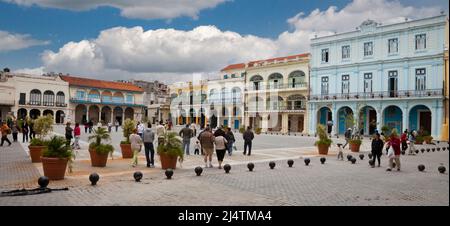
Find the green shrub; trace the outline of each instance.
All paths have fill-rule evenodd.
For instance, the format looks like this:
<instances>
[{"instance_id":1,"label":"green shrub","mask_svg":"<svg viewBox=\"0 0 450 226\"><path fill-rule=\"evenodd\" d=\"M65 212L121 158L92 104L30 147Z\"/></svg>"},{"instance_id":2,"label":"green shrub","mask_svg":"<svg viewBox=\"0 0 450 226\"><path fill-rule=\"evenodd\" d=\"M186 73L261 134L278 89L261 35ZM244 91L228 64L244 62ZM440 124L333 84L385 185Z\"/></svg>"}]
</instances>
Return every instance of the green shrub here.
<instances>
[{"instance_id":1,"label":"green shrub","mask_svg":"<svg viewBox=\"0 0 450 226\"><path fill-rule=\"evenodd\" d=\"M172 132L164 134L163 138L162 143L158 145L157 151L158 155L164 153L171 156L177 156L183 159L184 153L181 140L178 136L177 133Z\"/></svg>"},{"instance_id":2,"label":"green shrub","mask_svg":"<svg viewBox=\"0 0 450 226\"><path fill-rule=\"evenodd\" d=\"M38 119L34 120L34 124L33 129L38 136L42 139L46 136L51 132L53 131L53 118L50 114L45 116L40 116Z\"/></svg>"},{"instance_id":3,"label":"green shrub","mask_svg":"<svg viewBox=\"0 0 450 226\"><path fill-rule=\"evenodd\" d=\"M317 128L317 134L319 137L319 141L318 139L315 143L315 145L331 145L332 141L332 140L328 138L328 134L324 125L319 124Z\"/></svg>"},{"instance_id":4,"label":"green shrub","mask_svg":"<svg viewBox=\"0 0 450 226\"><path fill-rule=\"evenodd\" d=\"M360 139L350 139L349 142L349 144L357 145L361 145L362 144L362 140Z\"/></svg>"},{"instance_id":5,"label":"green shrub","mask_svg":"<svg viewBox=\"0 0 450 226\"><path fill-rule=\"evenodd\" d=\"M245 127L240 127L239 130L239 132L243 134L245 131Z\"/></svg>"},{"instance_id":6,"label":"green shrub","mask_svg":"<svg viewBox=\"0 0 450 226\"><path fill-rule=\"evenodd\" d=\"M89 136L89 141L92 141L89 146L89 149L95 150L97 153L102 154L113 152L114 150L113 146L109 144L102 144L102 140L111 140L110 135L107 131L106 128L100 127L98 129L94 129L93 131L93 135Z\"/></svg>"},{"instance_id":7,"label":"green shrub","mask_svg":"<svg viewBox=\"0 0 450 226\"><path fill-rule=\"evenodd\" d=\"M133 131L136 127L136 122L132 120L128 119L126 119L123 124L122 127L123 131L123 135L126 141L120 144L130 144L129 138Z\"/></svg>"},{"instance_id":8,"label":"green shrub","mask_svg":"<svg viewBox=\"0 0 450 226\"><path fill-rule=\"evenodd\" d=\"M261 134L262 128L257 128L256 127L255 132L257 135Z\"/></svg>"},{"instance_id":9,"label":"green shrub","mask_svg":"<svg viewBox=\"0 0 450 226\"><path fill-rule=\"evenodd\" d=\"M44 139L37 138L33 138L32 140L31 138L30 145L31 146L46 146L48 141L42 140Z\"/></svg>"},{"instance_id":10,"label":"green shrub","mask_svg":"<svg viewBox=\"0 0 450 226\"><path fill-rule=\"evenodd\" d=\"M44 150L43 155L44 157L57 158L68 158L70 161L72 158L72 154L70 146L66 144L66 139L63 137L57 136L53 136L47 143L46 141L47 146Z\"/></svg>"}]
</instances>

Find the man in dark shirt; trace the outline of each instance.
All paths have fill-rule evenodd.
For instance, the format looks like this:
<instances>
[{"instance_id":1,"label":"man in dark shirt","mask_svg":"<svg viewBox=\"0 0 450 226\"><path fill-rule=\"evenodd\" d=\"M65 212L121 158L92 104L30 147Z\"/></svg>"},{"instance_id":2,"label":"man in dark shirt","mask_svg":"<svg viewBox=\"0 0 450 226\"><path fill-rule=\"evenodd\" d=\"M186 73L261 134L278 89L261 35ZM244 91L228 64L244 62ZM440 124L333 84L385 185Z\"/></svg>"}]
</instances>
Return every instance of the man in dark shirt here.
<instances>
[{"instance_id":1,"label":"man in dark shirt","mask_svg":"<svg viewBox=\"0 0 450 226\"><path fill-rule=\"evenodd\" d=\"M189 128L189 124L187 124L185 128L182 129L179 133L179 134L183 139L183 150L187 153L185 154L190 155L190 143L191 139L193 136L193 130Z\"/></svg>"},{"instance_id":2,"label":"man in dark shirt","mask_svg":"<svg viewBox=\"0 0 450 226\"><path fill-rule=\"evenodd\" d=\"M243 154L246 155L247 150L247 146L249 151L248 153L248 157L249 156L251 155L252 141L254 138L254 134L251 130L251 127L247 127L247 130L243 133L244 145L244 150Z\"/></svg>"}]
</instances>

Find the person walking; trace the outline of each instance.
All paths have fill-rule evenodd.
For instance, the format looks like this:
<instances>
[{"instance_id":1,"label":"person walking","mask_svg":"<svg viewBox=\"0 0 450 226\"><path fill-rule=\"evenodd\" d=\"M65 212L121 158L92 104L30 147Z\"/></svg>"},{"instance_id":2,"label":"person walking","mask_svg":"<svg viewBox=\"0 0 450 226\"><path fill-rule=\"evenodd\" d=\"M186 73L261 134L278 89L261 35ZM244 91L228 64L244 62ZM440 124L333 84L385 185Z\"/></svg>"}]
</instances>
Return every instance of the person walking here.
<instances>
[{"instance_id":1,"label":"person walking","mask_svg":"<svg viewBox=\"0 0 450 226\"><path fill-rule=\"evenodd\" d=\"M375 166L375 161L378 160L378 167L380 167L380 161L382 154L383 146L384 148L384 143L382 139L381 138L379 133L376 133L374 136L373 140L372 138L371 149L372 147L371 151L373 158L373 163L372 168L376 167Z\"/></svg>"},{"instance_id":2,"label":"person walking","mask_svg":"<svg viewBox=\"0 0 450 226\"><path fill-rule=\"evenodd\" d=\"M151 130L152 125L150 122L147 124L147 128L143 131L143 141L145 150L145 154L147 163L147 167L152 168L154 168L154 148L153 144L155 137L155 133Z\"/></svg>"},{"instance_id":3,"label":"person walking","mask_svg":"<svg viewBox=\"0 0 450 226\"><path fill-rule=\"evenodd\" d=\"M112 122L108 122L107 126L108 128L108 133L111 133L112 129Z\"/></svg>"},{"instance_id":4,"label":"person walking","mask_svg":"<svg viewBox=\"0 0 450 226\"><path fill-rule=\"evenodd\" d=\"M415 145L417 133L414 129L414 131L412 131L409 137L409 155L416 155L415 151L416 151Z\"/></svg>"},{"instance_id":5,"label":"person walking","mask_svg":"<svg viewBox=\"0 0 450 226\"><path fill-rule=\"evenodd\" d=\"M189 124L186 124L185 128L182 129L179 133L179 134L183 139L183 151L185 151L186 155L190 155L190 143L192 136L193 138L193 133L192 129L189 128Z\"/></svg>"},{"instance_id":6,"label":"person walking","mask_svg":"<svg viewBox=\"0 0 450 226\"><path fill-rule=\"evenodd\" d=\"M227 139L227 145L228 155L231 156L232 154L233 149L233 145L235 141L235 138L233 132L232 133L231 128L227 127L226 129L225 136L226 134L225 138Z\"/></svg>"},{"instance_id":7,"label":"person walking","mask_svg":"<svg viewBox=\"0 0 450 226\"><path fill-rule=\"evenodd\" d=\"M8 126L6 122L3 122L3 123L0 129L1 135L1 142L0 146L3 146L5 140L6 141L7 141L9 145L7 146L11 146L11 143L9 139L8 138L8 134L11 133L11 129Z\"/></svg>"},{"instance_id":8,"label":"person walking","mask_svg":"<svg viewBox=\"0 0 450 226\"><path fill-rule=\"evenodd\" d=\"M213 168L212 161L212 155L214 151L214 143L215 139L209 127L207 127L200 135L199 139L200 143L200 144L205 155L204 156L205 167ZM209 160L209 165L208 162L208 158Z\"/></svg>"},{"instance_id":9,"label":"person walking","mask_svg":"<svg viewBox=\"0 0 450 226\"><path fill-rule=\"evenodd\" d=\"M11 130L12 128L13 142L17 142L18 138L18 133L20 129L19 128L16 121L14 121Z\"/></svg>"},{"instance_id":10,"label":"person walking","mask_svg":"<svg viewBox=\"0 0 450 226\"><path fill-rule=\"evenodd\" d=\"M132 133L129 138L131 144L131 148L133 152L132 165L132 167L136 167L138 164L138 156L141 149L142 141L141 137L137 134L137 130L138 129L134 128Z\"/></svg>"},{"instance_id":11,"label":"person walking","mask_svg":"<svg viewBox=\"0 0 450 226\"><path fill-rule=\"evenodd\" d=\"M351 128L348 128L346 132L345 131L344 135L346 142L343 146L344 149L348 143L351 138L352 132Z\"/></svg>"},{"instance_id":12,"label":"person walking","mask_svg":"<svg viewBox=\"0 0 450 226\"><path fill-rule=\"evenodd\" d=\"M193 132L193 136L198 136L196 135L197 133L197 127L195 123L192 123L191 126L191 128Z\"/></svg>"},{"instance_id":13,"label":"person walking","mask_svg":"<svg viewBox=\"0 0 450 226\"><path fill-rule=\"evenodd\" d=\"M27 143L29 139L28 140L29 127L27 122L26 121L22 127L23 142L24 144L26 140Z\"/></svg>"},{"instance_id":14,"label":"person walking","mask_svg":"<svg viewBox=\"0 0 450 226\"><path fill-rule=\"evenodd\" d=\"M71 123L69 122L66 123L65 131L66 145L69 146L70 146L71 142L71 140L73 137L72 132L73 134L73 129L70 127Z\"/></svg>"},{"instance_id":15,"label":"person walking","mask_svg":"<svg viewBox=\"0 0 450 226\"><path fill-rule=\"evenodd\" d=\"M138 122L137 129L137 131L138 135L142 138L140 139L143 139L143 133L145 128L143 124L143 123Z\"/></svg>"},{"instance_id":16,"label":"person walking","mask_svg":"<svg viewBox=\"0 0 450 226\"><path fill-rule=\"evenodd\" d=\"M115 122L115 131L118 132L119 122L117 119Z\"/></svg>"},{"instance_id":17,"label":"person walking","mask_svg":"<svg viewBox=\"0 0 450 226\"><path fill-rule=\"evenodd\" d=\"M80 145L79 144L80 137L81 135L81 131L79 123L76 123L74 129L74 141L73 148L76 149L81 149Z\"/></svg>"},{"instance_id":18,"label":"person walking","mask_svg":"<svg viewBox=\"0 0 450 226\"><path fill-rule=\"evenodd\" d=\"M200 138L202 134L202 132L203 134L206 130L207 129L209 128L210 130L210 127L208 123L205 128L201 131L197 137L197 138L200 142ZM202 147L201 146L201 141L200 143L200 149L201 155L204 155L204 151Z\"/></svg>"},{"instance_id":19,"label":"person walking","mask_svg":"<svg viewBox=\"0 0 450 226\"><path fill-rule=\"evenodd\" d=\"M389 167L387 170L387 171L391 171L393 167L393 162L395 161L398 172L401 168L400 157L401 152L400 150L400 146L401 142L399 138L395 129L394 130L390 136L389 140L387 143L388 148L392 147L392 148L388 153L389 163Z\"/></svg>"},{"instance_id":20,"label":"person walking","mask_svg":"<svg viewBox=\"0 0 450 226\"><path fill-rule=\"evenodd\" d=\"M86 135L88 133L89 123L87 122L84 123L84 129Z\"/></svg>"},{"instance_id":21,"label":"person walking","mask_svg":"<svg viewBox=\"0 0 450 226\"><path fill-rule=\"evenodd\" d=\"M225 154L225 153L227 149L226 144L227 146L227 141L224 136L219 135L221 136L216 136L214 139L215 149L216 147L216 153L218 161L219 164L218 169L222 169L222 164Z\"/></svg>"},{"instance_id":22,"label":"person walking","mask_svg":"<svg viewBox=\"0 0 450 226\"><path fill-rule=\"evenodd\" d=\"M254 138L254 134L251 130L251 128L252 127L248 126L246 131L243 133L244 145L244 150L243 154L246 155L247 151L247 147L248 149L248 156L252 155L251 154L252 145L252 141Z\"/></svg>"},{"instance_id":23,"label":"person walking","mask_svg":"<svg viewBox=\"0 0 450 226\"><path fill-rule=\"evenodd\" d=\"M408 130L406 129L402 134L400 139L401 141L401 148L402 152L405 152L408 148L407 142L408 140Z\"/></svg>"},{"instance_id":24,"label":"person walking","mask_svg":"<svg viewBox=\"0 0 450 226\"><path fill-rule=\"evenodd\" d=\"M89 123L89 133L92 133L92 131L94 124L92 120L90 120Z\"/></svg>"},{"instance_id":25,"label":"person walking","mask_svg":"<svg viewBox=\"0 0 450 226\"><path fill-rule=\"evenodd\" d=\"M29 137L31 141L34 137L35 138L34 123L34 122L32 119L29 125Z\"/></svg>"},{"instance_id":26,"label":"person walking","mask_svg":"<svg viewBox=\"0 0 450 226\"><path fill-rule=\"evenodd\" d=\"M160 120L159 125L156 126L156 134L158 141L158 147L164 140L164 135L166 132L166 130L163 124L163 121L161 121Z\"/></svg>"}]
</instances>

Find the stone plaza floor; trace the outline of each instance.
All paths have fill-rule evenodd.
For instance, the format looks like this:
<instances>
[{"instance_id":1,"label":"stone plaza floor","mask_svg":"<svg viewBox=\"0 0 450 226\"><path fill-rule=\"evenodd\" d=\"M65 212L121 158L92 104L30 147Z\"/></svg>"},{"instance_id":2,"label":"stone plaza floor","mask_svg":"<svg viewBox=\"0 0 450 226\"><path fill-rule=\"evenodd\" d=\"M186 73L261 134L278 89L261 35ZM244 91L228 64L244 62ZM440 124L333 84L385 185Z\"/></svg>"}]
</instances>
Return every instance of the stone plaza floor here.
<instances>
[{"instance_id":1,"label":"stone plaza floor","mask_svg":"<svg viewBox=\"0 0 450 226\"><path fill-rule=\"evenodd\" d=\"M326 162L322 165L316 149L313 145L315 137L264 135L258 135L255 140L255 147L251 156L243 156L241 142L237 142L238 150L231 157L226 156L224 162L233 166L229 175L216 168L204 168L203 174L198 178L192 169L197 166L204 166L202 156L186 156L182 166L178 165L172 180L167 180L159 165L159 157L155 155L157 168L145 168L145 158L141 152L138 168L131 168L129 159L121 159L120 148L115 152L113 161L109 158L106 168L97 168L91 167L85 144L75 160L72 173L66 173L66 179L61 181L50 181L49 188L69 187L69 191L57 191L45 194L9 197L0 197L0 205L74 205L78 206L117 205L176 205L199 206L211 205L218 206L241 205L245 206L260 205L300 206L333 205L360 205L364 206L377 205L444 205L449 206L449 180L448 173L440 174L437 169L442 164L448 169L449 157L448 150L420 153L416 156L403 155L401 159L402 171L386 172L387 156L382 156L382 167L369 168L367 155L371 143L368 139L364 141L360 153L351 153L345 149L344 157L348 154L355 156L358 160L354 165L347 161L336 160L336 146L332 146ZM37 188L37 178L43 174L41 163L31 163L25 144L14 143L11 147L0 147L0 191L24 188ZM97 186L91 186L88 177L91 172L96 172L101 176ZM134 182L132 174L138 170L145 174L141 182ZM114 146L121 140L121 133L112 133ZM254 172L249 172L246 166L247 162L255 162ZM276 167L272 171L268 165L268 161L276 161ZM426 167L425 172L419 172L416 167L423 163ZM295 161L293 168L287 166L286 159L291 159ZM302 162L306 157L311 158L311 163L308 167ZM431 145L423 145L418 148L431 148L437 146ZM365 154L364 160L359 160L359 154ZM442 142L438 147L448 146ZM55 132L60 133L60 128L56 128ZM218 165L214 156L213 164ZM334 143L343 141L334 139Z\"/></svg>"}]
</instances>

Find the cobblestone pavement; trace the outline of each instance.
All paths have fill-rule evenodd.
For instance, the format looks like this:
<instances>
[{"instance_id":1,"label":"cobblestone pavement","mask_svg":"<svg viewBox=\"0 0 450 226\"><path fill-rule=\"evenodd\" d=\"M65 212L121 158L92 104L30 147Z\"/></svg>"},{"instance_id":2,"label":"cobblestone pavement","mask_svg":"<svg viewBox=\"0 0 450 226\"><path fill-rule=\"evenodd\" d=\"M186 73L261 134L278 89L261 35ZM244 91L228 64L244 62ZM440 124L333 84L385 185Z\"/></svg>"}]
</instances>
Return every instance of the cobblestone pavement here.
<instances>
[{"instance_id":1,"label":"cobblestone pavement","mask_svg":"<svg viewBox=\"0 0 450 226\"><path fill-rule=\"evenodd\" d=\"M298 147L297 149L312 149L308 151L294 151L290 149L266 150L270 156L262 157L245 157L237 153L232 163L231 174L225 174L223 170L206 168L200 177L195 176L192 168L201 162L201 156L192 156L192 160L186 160L182 168L176 170L173 180L165 180L164 171L157 168L149 169L141 166L136 169L128 167L129 160L117 159L108 162L107 168L91 168L88 161L82 160L76 161L73 174L68 174L64 181L52 181L48 187L54 188L69 187L69 191L57 191L45 194L15 197L0 197L0 205L181 205L193 205L197 206L216 205L333 205L449 205L449 173L441 174L436 170L442 163L448 170L449 156L448 151L420 153L416 156L402 156L402 171L386 172L387 158L383 155L381 168L369 168L367 153L364 160L359 159L354 165L347 161L338 161L334 155L327 156L326 164L320 164L319 156L312 154L313 147ZM27 187L38 186L30 183L32 177L36 182L37 176L42 170L39 164L32 164L23 150L17 145L10 148L0 148L0 162L2 166L7 162L15 167L0 172L0 190L16 189L20 183L14 177L28 181ZM90 186L87 175L92 171L96 171L102 176L97 186ZM145 175L141 183L134 182L132 175L134 170L140 170ZM255 172L249 172L245 165L249 161L255 162ZM275 161L277 165L273 171L268 168L268 160L279 159ZM285 158L291 158L295 160L294 168L288 168ZM311 157L310 166L304 166L303 157ZM418 172L417 164L424 164L426 168L425 172ZM8 157L11 153L15 153L15 157ZM295 152L292 156L285 153ZM359 153L353 155L358 158ZM197 162L193 158L200 158ZM190 163L189 167L184 165Z\"/></svg>"}]
</instances>

